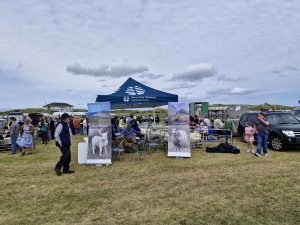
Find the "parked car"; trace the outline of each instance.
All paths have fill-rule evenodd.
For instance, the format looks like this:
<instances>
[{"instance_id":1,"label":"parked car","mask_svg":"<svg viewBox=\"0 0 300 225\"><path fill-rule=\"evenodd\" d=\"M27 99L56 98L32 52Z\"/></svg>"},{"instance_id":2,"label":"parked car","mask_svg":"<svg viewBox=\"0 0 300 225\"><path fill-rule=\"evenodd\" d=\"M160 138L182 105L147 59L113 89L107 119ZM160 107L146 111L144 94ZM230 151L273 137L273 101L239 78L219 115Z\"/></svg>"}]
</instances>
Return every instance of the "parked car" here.
<instances>
[{"instance_id":1,"label":"parked car","mask_svg":"<svg viewBox=\"0 0 300 225\"><path fill-rule=\"evenodd\" d=\"M17 120L17 122L23 122L25 117L25 114L21 112L13 112L9 113L9 114L7 118L8 121L11 117L15 117Z\"/></svg>"},{"instance_id":2,"label":"parked car","mask_svg":"<svg viewBox=\"0 0 300 225\"><path fill-rule=\"evenodd\" d=\"M32 125L34 126L38 126L39 124L43 119L44 115L41 113L29 113L28 116L29 117L32 119Z\"/></svg>"},{"instance_id":3,"label":"parked car","mask_svg":"<svg viewBox=\"0 0 300 225\"><path fill-rule=\"evenodd\" d=\"M4 129L7 125L7 120L5 119L0 119L0 135L2 133Z\"/></svg>"},{"instance_id":4,"label":"parked car","mask_svg":"<svg viewBox=\"0 0 300 225\"><path fill-rule=\"evenodd\" d=\"M11 149L11 142L9 137L5 137L7 136L4 134L0 134L0 151L7 151Z\"/></svg>"},{"instance_id":5,"label":"parked car","mask_svg":"<svg viewBox=\"0 0 300 225\"><path fill-rule=\"evenodd\" d=\"M284 150L288 146L294 145L295 146L300 146L300 123L291 113L287 112L271 111L267 111L269 112L264 112L265 116L270 123L269 130L268 142L270 147L274 150L279 150L277 151ZM238 130L239 134L242 138L243 141L245 141L245 137L244 133L246 122L254 123L258 115L258 112L247 112L242 115L239 122Z\"/></svg>"}]
</instances>

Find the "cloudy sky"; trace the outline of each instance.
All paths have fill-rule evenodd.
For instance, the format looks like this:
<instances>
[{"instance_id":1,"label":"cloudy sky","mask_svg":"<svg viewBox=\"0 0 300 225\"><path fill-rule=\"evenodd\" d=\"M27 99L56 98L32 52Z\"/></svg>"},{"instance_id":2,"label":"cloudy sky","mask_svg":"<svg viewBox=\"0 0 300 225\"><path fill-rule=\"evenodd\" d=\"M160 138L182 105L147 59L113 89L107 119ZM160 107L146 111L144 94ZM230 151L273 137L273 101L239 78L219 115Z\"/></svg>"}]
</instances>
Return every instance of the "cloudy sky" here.
<instances>
[{"instance_id":1,"label":"cloudy sky","mask_svg":"<svg viewBox=\"0 0 300 225\"><path fill-rule=\"evenodd\" d=\"M182 1L164 0L85 1L75 0L12 0L0 1L0 108L31 107L39 107L52 101L67 102L77 107L85 107L88 102L94 102L97 94L111 94L130 76L147 85L165 91L178 94L181 101L208 101L212 103L272 103L296 105L300 99L300 5L298 0L186 0Z\"/></svg>"}]
</instances>

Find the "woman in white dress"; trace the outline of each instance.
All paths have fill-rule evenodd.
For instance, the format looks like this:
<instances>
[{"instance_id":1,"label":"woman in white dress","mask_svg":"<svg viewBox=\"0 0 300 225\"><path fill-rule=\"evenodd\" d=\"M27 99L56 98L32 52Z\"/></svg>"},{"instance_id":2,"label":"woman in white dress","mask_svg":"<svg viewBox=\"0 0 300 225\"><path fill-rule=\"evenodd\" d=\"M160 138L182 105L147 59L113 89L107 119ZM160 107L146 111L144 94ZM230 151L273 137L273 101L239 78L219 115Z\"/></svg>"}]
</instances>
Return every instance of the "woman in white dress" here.
<instances>
[{"instance_id":1,"label":"woman in white dress","mask_svg":"<svg viewBox=\"0 0 300 225\"><path fill-rule=\"evenodd\" d=\"M24 156L22 155L32 154L33 142L33 135L35 131L35 129L33 125L31 124L32 120L28 117L27 116L24 120L24 124L21 128L21 147L22 151L21 155Z\"/></svg>"}]
</instances>

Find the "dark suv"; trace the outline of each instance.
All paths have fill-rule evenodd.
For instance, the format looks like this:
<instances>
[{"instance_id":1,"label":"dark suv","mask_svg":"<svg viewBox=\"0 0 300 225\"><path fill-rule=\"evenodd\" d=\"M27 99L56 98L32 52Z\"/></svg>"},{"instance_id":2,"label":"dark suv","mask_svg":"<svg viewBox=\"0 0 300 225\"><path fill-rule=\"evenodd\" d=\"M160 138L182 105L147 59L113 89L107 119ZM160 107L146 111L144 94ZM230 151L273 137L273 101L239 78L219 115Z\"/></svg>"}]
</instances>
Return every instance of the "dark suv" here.
<instances>
[{"instance_id":1,"label":"dark suv","mask_svg":"<svg viewBox=\"0 0 300 225\"><path fill-rule=\"evenodd\" d=\"M265 117L267 118L270 123L269 130L269 134L268 138L269 146L274 150L284 150L284 148L290 145L296 145L300 146L300 122L291 114L287 112L271 111L267 111L269 112L264 112ZM242 115L239 122L238 131L239 135L241 136L243 141L245 141L244 132L247 121L253 124L256 119L258 115L258 112L247 112Z\"/></svg>"}]
</instances>

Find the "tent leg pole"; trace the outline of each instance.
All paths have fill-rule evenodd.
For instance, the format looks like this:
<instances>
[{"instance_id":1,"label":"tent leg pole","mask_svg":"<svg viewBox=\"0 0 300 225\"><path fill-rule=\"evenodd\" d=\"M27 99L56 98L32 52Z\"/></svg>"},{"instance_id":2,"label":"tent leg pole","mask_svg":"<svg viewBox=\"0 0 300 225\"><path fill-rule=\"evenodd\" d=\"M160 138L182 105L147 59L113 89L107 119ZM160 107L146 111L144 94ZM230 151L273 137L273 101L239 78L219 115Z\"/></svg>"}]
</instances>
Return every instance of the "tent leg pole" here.
<instances>
[{"instance_id":1,"label":"tent leg pole","mask_svg":"<svg viewBox=\"0 0 300 225\"><path fill-rule=\"evenodd\" d=\"M154 115L153 119L154 121L154 125L155 123L155 107L153 107Z\"/></svg>"}]
</instances>

